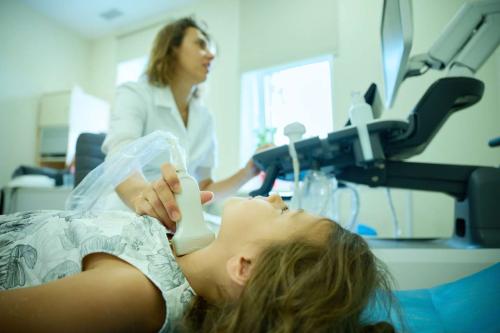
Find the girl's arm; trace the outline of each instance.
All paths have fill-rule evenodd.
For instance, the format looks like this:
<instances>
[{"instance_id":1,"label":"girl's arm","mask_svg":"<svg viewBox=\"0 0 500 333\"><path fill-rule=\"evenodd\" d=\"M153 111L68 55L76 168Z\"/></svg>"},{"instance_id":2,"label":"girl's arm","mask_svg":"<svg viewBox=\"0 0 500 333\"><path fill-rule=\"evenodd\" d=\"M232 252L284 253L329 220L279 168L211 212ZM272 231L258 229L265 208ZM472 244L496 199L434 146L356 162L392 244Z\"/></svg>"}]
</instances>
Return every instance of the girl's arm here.
<instances>
[{"instance_id":1,"label":"girl's arm","mask_svg":"<svg viewBox=\"0 0 500 333\"><path fill-rule=\"evenodd\" d=\"M115 257L103 254L95 254L100 260L90 266L84 272L39 286L5 291L0 291L0 330L6 332L149 332L158 331L164 322L166 309L160 291L139 270Z\"/></svg>"}]
</instances>

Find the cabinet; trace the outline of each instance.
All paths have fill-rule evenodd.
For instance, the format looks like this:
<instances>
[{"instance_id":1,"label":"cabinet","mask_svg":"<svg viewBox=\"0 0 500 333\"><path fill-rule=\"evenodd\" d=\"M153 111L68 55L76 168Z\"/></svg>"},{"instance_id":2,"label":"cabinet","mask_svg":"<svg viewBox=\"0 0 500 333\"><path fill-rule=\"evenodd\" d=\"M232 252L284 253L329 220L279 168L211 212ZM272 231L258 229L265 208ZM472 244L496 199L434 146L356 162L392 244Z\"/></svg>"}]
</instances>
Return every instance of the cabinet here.
<instances>
[{"instance_id":1,"label":"cabinet","mask_svg":"<svg viewBox=\"0 0 500 333\"><path fill-rule=\"evenodd\" d=\"M4 205L2 214L9 214L23 211L55 209L56 210L65 210L65 202L73 188L64 186L60 186L58 187L18 187L14 188L8 187L3 187Z\"/></svg>"},{"instance_id":2,"label":"cabinet","mask_svg":"<svg viewBox=\"0 0 500 333\"><path fill-rule=\"evenodd\" d=\"M76 87L71 90L45 94L41 97L39 105L37 136L37 154L36 159L39 165L48 167L61 168L71 165L73 160L76 142L79 134L83 132L97 133L106 132L109 124L109 103L92 95L85 93L80 87Z\"/></svg>"},{"instance_id":3,"label":"cabinet","mask_svg":"<svg viewBox=\"0 0 500 333\"><path fill-rule=\"evenodd\" d=\"M66 164L66 160L69 131L69 118L70 110L71 90L43 95L40 100L38 119L37 161L39 165L58 168L64 168Z\"/></svg>"}]
</instances>

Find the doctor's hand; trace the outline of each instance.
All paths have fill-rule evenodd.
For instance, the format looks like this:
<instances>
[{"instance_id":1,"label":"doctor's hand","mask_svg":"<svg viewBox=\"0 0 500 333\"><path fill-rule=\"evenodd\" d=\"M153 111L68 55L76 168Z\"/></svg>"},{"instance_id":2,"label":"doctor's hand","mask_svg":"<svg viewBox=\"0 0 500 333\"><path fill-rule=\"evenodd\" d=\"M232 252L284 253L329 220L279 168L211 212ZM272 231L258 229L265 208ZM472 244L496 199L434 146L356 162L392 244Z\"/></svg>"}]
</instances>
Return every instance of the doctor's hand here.
<instances>
[{"instance_id":1,"label":"doctor's hand","mask_svg":"<svg viewBox=\"0 0 500 333\"><path fill-rule=\"evenodd\" d=\"M176 222L182 217L175 198L175 194L180 193L181 189L179 180L175 171L175 168L172 164L166 163L161 166L161 171L162 177L159 179L146 185L132 201L132 205L135 212L140 215L147 215L156 218L166 226L170 230L175 232L176 228ZM200 191L200 199L202 204L212 200L214 194L209 191Z\"/></svg>"},{"instance_id":2,"label":"doctor's hand","mask_svg":"<svg viewBox=\"0 0 500 333\"><path fill-rule=\"evenodd\" d=\"M248 162L246 164L244 168L246 173L247 173L247 178L250 179L256 176L260 173L261 170L255 165L252 158L250 158ZM260 146L256 149L255 153L257 153L268 148L275 147L275 145L273 144L266 144L261 146Z\"/></svg>"}]
</instances>

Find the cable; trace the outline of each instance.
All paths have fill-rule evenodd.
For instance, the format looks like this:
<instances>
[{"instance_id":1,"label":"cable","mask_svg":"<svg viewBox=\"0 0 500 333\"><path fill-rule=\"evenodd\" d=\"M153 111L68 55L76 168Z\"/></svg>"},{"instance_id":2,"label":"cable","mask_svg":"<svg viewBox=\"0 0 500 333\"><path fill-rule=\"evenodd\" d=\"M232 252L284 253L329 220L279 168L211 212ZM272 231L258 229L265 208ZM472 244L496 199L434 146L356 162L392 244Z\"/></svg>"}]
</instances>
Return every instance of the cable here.
<instances>
[{"instance_id":1,"label":"cable","mask_svg":"<svg viewBox=\"0 0 500 333\"><path fill-rule=\"evenodd\" d=\"M413 236L413 196L412 191L407 191L406 201L407 221L407 228L406 237L412 238Z\"/></svg>"},{"instance_id":2,"label":"cable","mask_svg":"<svg viewBox=\"0 0 500 333\"><path fill-rule=\"evenodd\" d=\"M345 184L346 188L348 188L351 192L351 202L352 200L351 207L351 217L347 225L346 224L346 229L351 230L349 231L354 231L355 228L357 224L357 219L359 214L360 208L360 201L359 194L357 190L353 185L349 184Z\"/></svg>"},{"instance_id":3,"label":"cable","mask_svg":"<svg viewBox=\"0 0 500 333\"><path fill-rule=\"evenodd\" d=\"M395 238L399 238L403 235L402 234L397 217L391 194L390 188L386 188L386 194L388 199L389 207L391 212L393 225L394 237Z\"/></svg>"},{"instance_id":4,"label":"cable","mask_svg":"<svg viewBox=\"0 0 500 333\"><path fill-rule=\"evenodd\" d=\"M302 204L301 201L301 192L299 184L300 166L297 155L294 142L290 142L289 147L289 152L292 159L292 163L294 176L294 195L292 198L291 206L294 208L301 208Z\"/></svg>"},{"instance_id":5,"label":"cable","mask_svg":"<svg viewBox=\"0 0 500 333\"><path fill-rule=\"evenodd\" d=\"M295 142L301 139L305 131L305 127L303 124L296 122L286 125L284 131L284 135L289 138L289 152L292 159L292 163L294 175L294 196L292 197L291 206L292 208L297 209L301 208L301 193L299 185L300 166L295 146Z\"/></svg>"}]
</instances>

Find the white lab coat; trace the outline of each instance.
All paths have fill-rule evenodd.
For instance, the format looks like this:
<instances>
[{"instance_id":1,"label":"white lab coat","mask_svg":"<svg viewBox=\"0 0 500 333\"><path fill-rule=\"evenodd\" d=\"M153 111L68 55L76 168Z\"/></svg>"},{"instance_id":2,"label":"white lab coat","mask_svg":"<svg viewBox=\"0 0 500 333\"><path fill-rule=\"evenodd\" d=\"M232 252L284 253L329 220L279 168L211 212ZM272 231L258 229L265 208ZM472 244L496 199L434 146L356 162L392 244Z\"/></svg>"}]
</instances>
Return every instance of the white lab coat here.
<instances>
[{"instance_id":1,"label":"white lab coat","mask_svg":"<svg viewBox=\"0 0 500 333\"><path fill-rule=\"evenodd\" d=\"M211 178L216 159L216 141L213 117L211 113L194 98L189 105L188 125L186 129L179 113L170 87L158 87L150 85L145 78L137 82L132 82L124 84L118 88L110 123L110 128L102 147L103 152L108 155L112 155L125 145L141 137L158 130L167 131L175 135L186 152L188 171L193 177L199 181ZM157 179L160 175L160 166L163 160L157 158L143 171L148 180Z\"/></svg>"},{"instance_id":2,"label":"white lab coat","mask_svg":"<svg viewBox=\"0 0 500 333\"><path fill-rule=\"evenodd\" d=\"M188 172L199 181L211 178L216 159L217 147L213 117L206 107L202 106L199 100L193 99L189 105L188 125L186 129L176 105L171 89L167 87L157 87L150 84L144 78L137 82L125 83L118 88L110 123L110 128L102 147L103 152L108 156L115 154L125 145L141 137L158 130L168 131L176 136L186 153ZM152 181L161 177L160 165L169 159L160 157L155 159L145 167L142 171L147 180ZM108 198L105 206L109 209L122 209L126 207L115 193Z\"/></svg>"}]
</instances>

